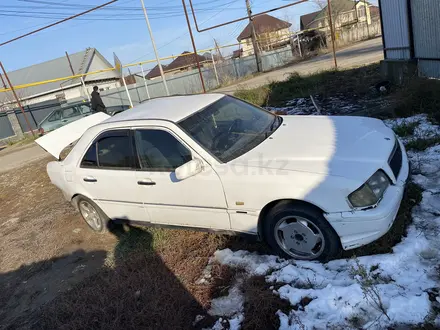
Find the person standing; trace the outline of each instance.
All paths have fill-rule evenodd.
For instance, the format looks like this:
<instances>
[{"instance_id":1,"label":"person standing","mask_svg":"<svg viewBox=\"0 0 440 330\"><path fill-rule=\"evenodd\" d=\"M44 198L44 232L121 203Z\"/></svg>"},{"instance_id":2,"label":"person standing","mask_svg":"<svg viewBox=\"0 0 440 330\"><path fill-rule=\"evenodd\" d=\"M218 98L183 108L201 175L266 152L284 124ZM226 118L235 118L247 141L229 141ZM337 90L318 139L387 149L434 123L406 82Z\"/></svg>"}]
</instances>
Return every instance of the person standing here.
<instances>
[{"instance_id":1,"label":"person standing","mask_svg":"<svg viewBox=\"0 0 440 330\"><path fill-rule=\"evenodd\" d=\"M106 108L102 100L99 92L98 91L98 86L94 86L93 88L93 92L91 94L91 107L93 112L102 112L107 113Z\"/></svg>"}]
</instances>

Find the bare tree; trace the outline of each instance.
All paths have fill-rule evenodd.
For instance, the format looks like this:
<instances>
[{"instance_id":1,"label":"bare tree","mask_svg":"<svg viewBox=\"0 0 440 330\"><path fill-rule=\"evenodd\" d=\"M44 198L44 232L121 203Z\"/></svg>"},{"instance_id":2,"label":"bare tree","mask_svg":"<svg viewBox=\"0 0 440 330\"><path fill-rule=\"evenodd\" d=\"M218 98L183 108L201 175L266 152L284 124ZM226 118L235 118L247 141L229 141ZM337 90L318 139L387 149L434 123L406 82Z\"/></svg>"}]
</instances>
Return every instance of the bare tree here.
<instances>
[{"instance_id":1,"label":"bare tree","mask_svg":"<svg viewBox=\"0 0 440 330\"><path fill-rule=\"evenodd\" d=\"M318 8L322 10L323 9L327 6L327 0L312 0L311 2Z\"/></svg>"},{"instance_id":2,"label":"bare tree","mask_svg":"<svg viewBox=\"0 0 440 330\"><path fill-rule=\"evenodd\" d=\"M333 28L335 29L339 24L340 26L341 21L343 18L341 14L344 11L345 7L341 1L335 0L311 0L314 5L323 12L323 16L318 19L323 19L325 22L325 26L329 25L328 15L328 11L327 7L328 5L328 1L331 1L331 12L333 24ZM353 0L353 8L355 11L355 3Z\"/></svg>"}]
</instances>

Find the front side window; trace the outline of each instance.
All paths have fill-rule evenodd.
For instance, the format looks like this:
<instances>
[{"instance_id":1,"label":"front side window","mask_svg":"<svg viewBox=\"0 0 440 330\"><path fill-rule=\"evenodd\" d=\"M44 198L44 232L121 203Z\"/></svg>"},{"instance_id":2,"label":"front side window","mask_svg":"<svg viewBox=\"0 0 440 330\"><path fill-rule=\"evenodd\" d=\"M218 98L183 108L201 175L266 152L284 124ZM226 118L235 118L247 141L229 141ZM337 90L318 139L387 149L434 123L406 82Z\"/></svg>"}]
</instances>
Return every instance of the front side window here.
<instances>
[{"instance_id":1,"label":"front side window","mask_svg":"<svg viewBox=\"0 0 440 330\"><path fill-rule=\"evenodd\" d=\"M140 164L142 169L152 171L173 171L178 167L186 163L192 159L191 152L180 142L172 135L164 130L145 129L143 130L136 130L134 134L135 138L136 147Z\"/></svg>"},{"instance_id":2,"label":"front side window","mask_svg":"<svg viewBox=\"0 0 440 330\"><path fill-rule=\"evenodd\" d=\"M118 169L128 169L133 168L134 164L133 150L132 146L130 133L129 130L119 130L117 131L110 131L103 134L90 146L83 158L81 164L82 167L111 168Z\"/></svg>"},{"instance_id":3,"label":"front side window","mask_svg":"<svg viewBox=\"0 0 440 330\"><path fill-rule=\"evenodd\" d=\"M77 107L70 107L72 108L67 108L63 110L62 111L62 117L65 118L69 118L73 117L78 116L81 114Z\"/></svg>"},{"instance_id":4,"label":"front side window","mask_svg":"<svg viewBox=\"0 0 440 330\"><path fill-rule=\"evenodd\" d=\"M84 114L86 113L90 113L91 112L91 108L89 106L85 105L81 105L77 106L79 107L81 112Z\"/></svg>"},{"instance_id":5,"label":"front side window","mask_svg":"<svg viewBox=\"0 0 440 330\"><path fill-rule=\"evenodd\" d=\"M225 96L202 110L178 123L190 136L221 161L226 162L236 158L254 148L272 134L281 124L282 118L238 99L229 96Z\"/></svg>"}]
</instances>

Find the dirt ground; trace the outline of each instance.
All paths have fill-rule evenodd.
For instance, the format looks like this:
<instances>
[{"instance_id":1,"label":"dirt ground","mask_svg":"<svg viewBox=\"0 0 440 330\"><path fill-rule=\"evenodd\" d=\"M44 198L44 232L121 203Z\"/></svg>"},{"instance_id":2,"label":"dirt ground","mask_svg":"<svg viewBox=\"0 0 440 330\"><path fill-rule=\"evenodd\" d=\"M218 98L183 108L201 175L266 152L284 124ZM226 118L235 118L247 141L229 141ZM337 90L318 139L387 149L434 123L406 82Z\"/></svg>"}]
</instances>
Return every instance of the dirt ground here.
<instances>
[{"instance_id":1,"label":"dirt ground","mask_svg":"<svg viewBox=\"0 0 440 330\"><path fill-rule=\"evenodd\" d=\"M123 327L134 328L147 324L144 328L155 328L161 323L163 329L192 328L192 322L196 315L206 312L212 297L212 288L196 284L215 249L230 247L238 249L244 248L265 251L261 244L235 237L190 231L162 229L151 229L147 230L131 227L126 231L103 234L93 233L72 206L64 200L61 192L51 184L46 172L46 164L53 158L47 157L0 174L0 329L32 328L51 329L59 328L72 329L94 327L96 320L95 312L99 314L100 322L97 328L116 329ZM83 306L96 306L97 311ZM143 305L138 305L141 300L149 301ZM134 306L132 294L137 296ZM125 317L119 317L114 314L122 313Z\"/></svg>"},{"instance_id":2,"label":"dirt ground","mask_svg":"<svg viewBox=\"0 0 440 330\"><path fill-rule=\"evenodd\" d=\"M31 311L51 300L60 292L65 291L91 274L101 267L108 251L114 247L117 238L111 235L97 235L90 231L71 205L64 200L59 190L51 184L46 173L46 163L52 159L48 157L17 169L0 174L0 306L0 327L13 319Z\"/></svg>"}]
</instances>

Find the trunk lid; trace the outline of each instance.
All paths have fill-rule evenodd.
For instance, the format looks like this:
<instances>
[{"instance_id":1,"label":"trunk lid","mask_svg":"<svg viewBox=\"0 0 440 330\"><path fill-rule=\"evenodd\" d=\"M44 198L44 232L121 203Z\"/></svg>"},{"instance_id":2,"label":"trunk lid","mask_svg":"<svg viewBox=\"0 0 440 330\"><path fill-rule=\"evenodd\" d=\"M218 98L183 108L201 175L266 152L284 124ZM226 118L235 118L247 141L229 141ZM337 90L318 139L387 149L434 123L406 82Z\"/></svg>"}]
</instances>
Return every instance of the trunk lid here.
<instances>
[{"instance_id":1,"label":"trunk lid","mask_svg":"<svg viewBox=\"0 0 440 330\"><path fill-rule=\"evenodd\" d=\"M100 123L111 117L104 113L97 113L92 115L82 118L59 128L39 138L35 141L38 145L46 151L51 154L58 159L60 158L60 153L68 146L72 143L78 140L84 133L87 129Z\"/></svg>"}]
</instances>

